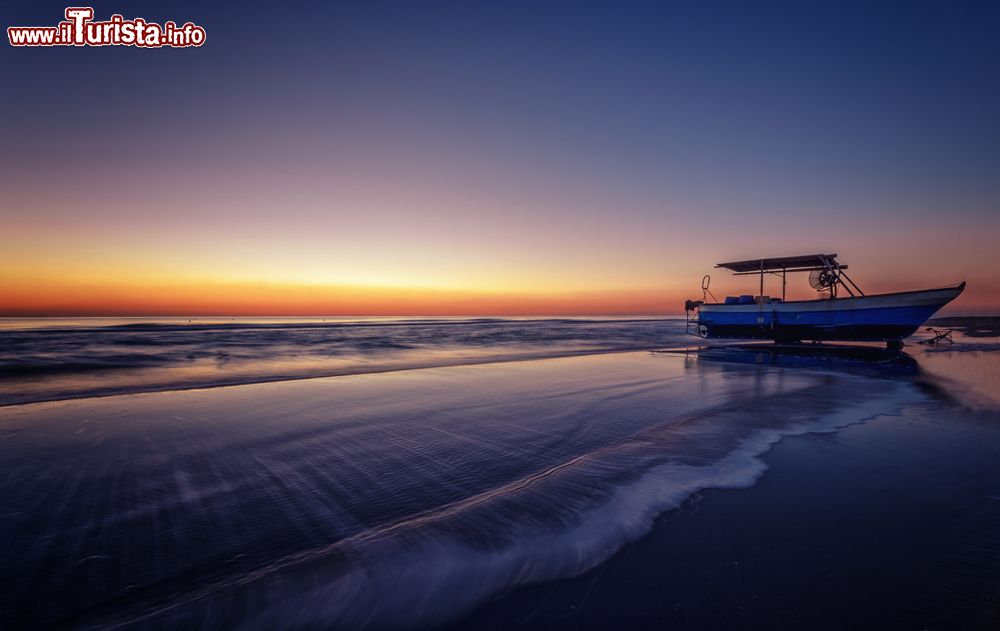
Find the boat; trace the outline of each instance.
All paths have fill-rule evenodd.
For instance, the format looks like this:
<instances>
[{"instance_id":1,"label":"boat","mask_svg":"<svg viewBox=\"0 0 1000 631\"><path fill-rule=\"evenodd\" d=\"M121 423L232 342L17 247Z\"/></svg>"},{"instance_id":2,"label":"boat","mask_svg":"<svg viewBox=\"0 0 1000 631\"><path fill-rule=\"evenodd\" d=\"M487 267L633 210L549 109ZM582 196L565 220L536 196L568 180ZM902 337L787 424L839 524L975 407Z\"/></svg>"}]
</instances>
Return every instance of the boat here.
<instances>
[{"instance_id":1,"label":"boat","mask_svg":"<svg viewBox=\"0 0 1000 631\"><path fill-rule=\"evenodd\" d=\"M903 339L911 335L937 311L960 295L966 286L965 281L948 287L866 295L846 273L848 266L837 261L837 254L813 254L807 255L737 261L716 264L715 268L727 270L738 276L759 276L759 292L755 295L730 296L719 302L709 289L711 277L707 275L702 280L702 299L685 301L688 332L703 338L732 338L773 340L782 343L838 341L883 342L891 349L901 349ZM822 295L810 300L786 300L787 275L791 273L808 273L809 284ZM765 276L781 277L781 298L764 295Z\"/></svg>"}]
</instances>

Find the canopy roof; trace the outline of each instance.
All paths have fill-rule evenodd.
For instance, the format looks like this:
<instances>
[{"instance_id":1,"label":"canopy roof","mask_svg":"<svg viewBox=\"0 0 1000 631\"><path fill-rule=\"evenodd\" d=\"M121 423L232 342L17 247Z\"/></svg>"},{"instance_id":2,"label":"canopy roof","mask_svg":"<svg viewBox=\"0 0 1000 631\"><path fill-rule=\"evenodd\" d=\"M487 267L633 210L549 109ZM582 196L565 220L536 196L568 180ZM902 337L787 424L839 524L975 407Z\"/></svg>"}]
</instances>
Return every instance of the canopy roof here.
<instances>
[{"instance_id":1,"label":"canopy roof","mask_svg":"<svg viewBox=\"0 0 1000 631\"><path fill-rule=\"evenodd\" d=\"M846 268L847 266L838 264L836 260L837 254L812 254L807 255L773 258L765 258L723 263L718 263L715 268L725 268L737 273L747 273L782 270L787 271L807 271L815 269L840 268Z\"/></svg>"}]
</instances>

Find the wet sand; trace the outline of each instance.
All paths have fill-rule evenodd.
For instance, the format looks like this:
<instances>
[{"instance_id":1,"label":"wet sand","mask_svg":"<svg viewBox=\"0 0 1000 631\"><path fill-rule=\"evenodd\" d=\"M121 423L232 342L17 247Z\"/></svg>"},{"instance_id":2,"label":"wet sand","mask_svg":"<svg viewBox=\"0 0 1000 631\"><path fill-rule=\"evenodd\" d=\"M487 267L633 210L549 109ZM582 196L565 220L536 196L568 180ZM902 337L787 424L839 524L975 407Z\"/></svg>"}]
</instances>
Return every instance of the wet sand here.
<instances>
[{"instance_id":1,"label":"wet sand","mask_svg":"<svg viewBox=\"0 0 1000 631\"><path fill-rule=\"evenodd\" d=\"M490 364L0 407L0 538L9 543L0 566L0 627L171 628L179 626L261 628L661 628L796 627L995 628L1000 524L1000 416L979 376L996 374L995 355L914 349L904 368L825 358L797 359L789 368L751 351L736 361L643 352Z\"/></svg>"},{"instance_id":2,"label":"wet sand","mask_svg":"<svg viewBox=\"0 0 1000 631\"><path fill-rule=\"evenodd\" d=\"M776 629L996 629L1000 621L1000 418L994 413L945 416L914 409L902 415L850 427L833 434L815 434L785 439L762 457L769 469L751 489L704 491L661 517L649 535L627 546L605 564L570 580L521 588L482 608L455 629Z\"/></svg>"}]
</instances>

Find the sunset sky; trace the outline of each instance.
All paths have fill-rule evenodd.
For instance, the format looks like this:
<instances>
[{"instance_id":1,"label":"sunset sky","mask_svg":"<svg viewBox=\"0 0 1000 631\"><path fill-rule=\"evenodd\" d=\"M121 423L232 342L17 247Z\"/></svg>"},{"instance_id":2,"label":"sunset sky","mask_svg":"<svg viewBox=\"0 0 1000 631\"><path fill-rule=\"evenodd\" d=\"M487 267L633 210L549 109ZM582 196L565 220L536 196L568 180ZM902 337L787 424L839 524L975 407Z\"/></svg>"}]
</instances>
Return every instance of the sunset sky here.
<instances>
[{"instance_id":1,"label":"sunset sky","mask_svg":"<svg viewBox=\"0 0 1000 631\"><path fill-rule=\"evenodd\" d=\"M952 311L999 312L1000 304L1000 3L506 2L359 2L214 4L130 2L93 4L98 20L116 13L153 21L196 22L207 29L206 46L192 49L80 48L4 48L0 191L0 315L147 315L656 314L681 312L684 298L700 297L700 279L719 260L837 251L867 292L933 287L968 280L969 287ZM3 8L4 26L56 25L66 4L31 2ZM712 279L715 294L751 292L755 284L718 273Z\"/></svg>"}]
</instances>

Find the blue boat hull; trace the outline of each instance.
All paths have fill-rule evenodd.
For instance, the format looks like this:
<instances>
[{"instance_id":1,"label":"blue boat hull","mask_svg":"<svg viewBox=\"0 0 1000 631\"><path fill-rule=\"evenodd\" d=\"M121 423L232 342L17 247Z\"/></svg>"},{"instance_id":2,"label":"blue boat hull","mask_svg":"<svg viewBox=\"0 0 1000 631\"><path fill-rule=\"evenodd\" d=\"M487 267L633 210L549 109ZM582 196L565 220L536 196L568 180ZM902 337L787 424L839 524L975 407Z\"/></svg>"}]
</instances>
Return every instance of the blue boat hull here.
<instances>
[{"instance_id":1,"label":"blue boat hull","mask_svg":"<svg viewBox=\"0 0 1000 631\"><path fill-rule=\"evenodd\" d=\"M820 341L896 341L911 335L937 311L960 294L964 288L963 284L949 288L826 300L781 302L747 305L706 304L699 308L698 320L700 336L712 338L771 339L781 341L815 340Z\"/></svg>"}]
</instances>

